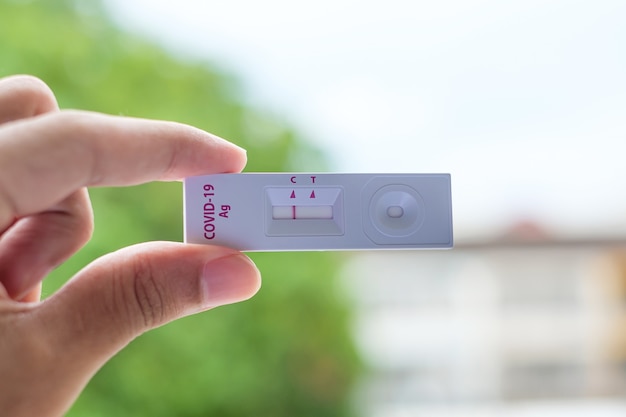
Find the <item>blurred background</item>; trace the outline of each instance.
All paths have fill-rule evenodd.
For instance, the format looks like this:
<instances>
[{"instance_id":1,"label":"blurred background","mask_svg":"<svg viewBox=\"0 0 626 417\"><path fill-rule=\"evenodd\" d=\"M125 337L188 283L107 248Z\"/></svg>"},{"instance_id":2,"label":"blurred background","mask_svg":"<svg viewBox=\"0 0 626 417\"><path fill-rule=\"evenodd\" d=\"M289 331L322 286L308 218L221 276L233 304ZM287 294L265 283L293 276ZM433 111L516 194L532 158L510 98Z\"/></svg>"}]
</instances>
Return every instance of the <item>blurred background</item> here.
<instances>
[{"instance_id":1,"label":"blurred background","mask_svg":"<svg viewBox=\"0 0 626 417\"><path fill-rule=\"evenodd\" d=\"M69 416L444 416L626 416L626 166L623 162L626 132L626 3L620 0L572 1L419 0L290 2L286 0L250 1L0 0L0 75L30 72L51 85L62 107L186 122L216 133L248 149L250 171L451 172L456 247L452 251L252 254L265 277L261 293L249 302L181 320L140 337L101 370L72 409ZM160 183L122 189L92 189L97 228L91 243L47 279L44 293L50 294L90 260L120 247L146 240L182 240L181 184Z\"/></svg>"}]
</instances>

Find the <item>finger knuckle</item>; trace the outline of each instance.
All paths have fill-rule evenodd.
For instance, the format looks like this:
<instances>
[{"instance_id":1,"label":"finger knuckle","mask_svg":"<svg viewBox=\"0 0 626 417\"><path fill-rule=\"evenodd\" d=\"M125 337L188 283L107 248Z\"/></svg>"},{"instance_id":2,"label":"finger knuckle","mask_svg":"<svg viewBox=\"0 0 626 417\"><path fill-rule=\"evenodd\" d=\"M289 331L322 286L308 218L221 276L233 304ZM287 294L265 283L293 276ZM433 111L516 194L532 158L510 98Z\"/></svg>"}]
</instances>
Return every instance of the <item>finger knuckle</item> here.
<instances>
[{"instance_id":1,"label":"finger knuckle","mask_svg":"<svg viewBox=\"0 0 626 417\"><path fill-rule=\"evenodd\" d=\"M70 212L72 215L75 223L74 226L74 230L77 236L77 243L81 246L90 240L93 234L94 224L93 212L91 206L87 189L80 189L73 197L73 201L70 202Z\"/></svg>"},{"instance_id":2,"label":"finger knuckle","mask_svg":"<svg viewBox=\"0 0 626 417\"><path fill-rule=\"evenodd\" d=\"M48 111L57 107L56 100L54 94L50 88L45 82L38 78L30 75L18 75L10 78L10 82L13 84L14 100L18 101L23 103L23 107L31 110L29 115L34 115Z\"/></svg>"},{"instance_id":3,"label":"finger knuckle","mask_svg":"<svg viewBox=\"0 0 626 417\"><path fill-rule=\"evenodd\" d=\"M50 90L46 83L39 78L35 76L26 74L19 74L8 77L3 81L9 82L16 86L20 89L25 91L28 90L36 92L42 91L46 92Z\"/></svg>"},{"instance_id":4,"label":"finger knuckle","mask_svg":"<svg viewBox=\"0 0 626 417\"><path fill-rule=\"evenodd\" d=\"M137 256L134 265L134 275L131 288L132 296L140 321L140 325L147 329L156 327L165 321L167 305L165 289L155 277L155 272L153 266L148 262Z\"/></svg>"}]
</instances>

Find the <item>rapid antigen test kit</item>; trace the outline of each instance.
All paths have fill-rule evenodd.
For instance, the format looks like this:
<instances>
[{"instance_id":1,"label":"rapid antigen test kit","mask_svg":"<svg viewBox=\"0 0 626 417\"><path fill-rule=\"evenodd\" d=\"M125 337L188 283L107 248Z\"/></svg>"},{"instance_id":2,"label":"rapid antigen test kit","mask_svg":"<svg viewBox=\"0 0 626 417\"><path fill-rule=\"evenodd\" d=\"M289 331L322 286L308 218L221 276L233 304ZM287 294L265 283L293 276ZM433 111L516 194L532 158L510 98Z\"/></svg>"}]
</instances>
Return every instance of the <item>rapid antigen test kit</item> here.
<instances>
[{"instance_id":1,"label":"rapid antigen test kit","mask_svg":"<svg viewBox=\"0 0 626 417\"><path fill-rule=\"evenodd\" d=\"M351 174L329 173L242 173L238 174L219 174L186 178L184 182L184 239L188 243L221 245L244 251L358 250L451 248L453 244L451 182L449 174Z\"/></svg>"}]
</instances>

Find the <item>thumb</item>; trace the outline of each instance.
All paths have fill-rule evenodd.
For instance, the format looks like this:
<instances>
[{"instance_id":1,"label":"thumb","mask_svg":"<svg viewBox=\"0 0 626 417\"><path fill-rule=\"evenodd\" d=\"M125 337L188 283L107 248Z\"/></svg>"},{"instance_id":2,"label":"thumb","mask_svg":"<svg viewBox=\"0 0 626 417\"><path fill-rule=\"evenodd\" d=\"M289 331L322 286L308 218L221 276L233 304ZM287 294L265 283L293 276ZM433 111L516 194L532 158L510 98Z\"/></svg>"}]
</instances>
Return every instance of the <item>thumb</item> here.
<instances>
[{"instance_id":1,"label":"thumb","mask_svg":"<svg viewBox=\"0 0 626 417\"><path fill-rule=\"evenodd\" d=\"M248 299L256 293L260 286L260 275L253 263L245 255L231 249L201 245L188 245L177 243L155 242L126 248L98 259L83 270L54 295L45 301L34 311L37 324L35 328L52 353L57 351L55 368L63 370L67 382L73 379L79 386L74 387L78 392L86 381L114 354L141 333L181 317L218 306Z\"/></svg>"},{"instance_id":2,"label":"thumb","mask_svg":"<svg viewBox=\"0 0 626 417\"><path fill-rule=\"evenodd\" d=\"M249 298L260 288L260 277L258 271L251 261L241 253L227 248L175 243L154 242L126 248L98 259L80 272L60 290L42 303L33 304L14 303L20 308L6 320L0 320L8 329L10 337L0 338L0 349L15 361L8 368L0 369L0 409L16 416L60 416L68 409L92 376L106 361L135 337L145 331L186 315Z\"/></svg>"},{"instance_id":3,"label":"thumb","mask_svg":"<svg viewBox=\"0 0 626 417\"><path fill-rule=\"evenodd\" d=\"M105 355L112 355L141 333L181 317L222 305L245 300L254 295L260 287L260 274L250 259L241 253L228 248L200 245L190 245L168 242L153 242L129 247L100 258L82 271L56 294L44 302L39 309L43 320L48 322L47 329L55 328L55 343L80 345L80 349L95 348Z\"/></svg>"}]
</instances>

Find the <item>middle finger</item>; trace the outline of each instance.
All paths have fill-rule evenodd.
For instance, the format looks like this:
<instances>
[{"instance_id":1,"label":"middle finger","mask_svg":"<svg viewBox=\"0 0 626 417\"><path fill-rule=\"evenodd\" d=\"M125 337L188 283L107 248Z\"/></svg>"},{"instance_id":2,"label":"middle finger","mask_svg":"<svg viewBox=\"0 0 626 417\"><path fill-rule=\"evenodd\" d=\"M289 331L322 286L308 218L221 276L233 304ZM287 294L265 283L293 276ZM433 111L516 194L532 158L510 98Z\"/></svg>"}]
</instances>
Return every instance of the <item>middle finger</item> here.
<instances>
[{"instance_id":1,"label":"middle finger","mask_svg":"<svg viewBox=\"0 0 626 417\"><path fill-rule=\"evenodd\" d=\"M20 219L0 237L0 280L11 299L27 301L23 298L28 295L28 301L34 301L33 291L34 289L38 299L39 294L36 288L49 272L71 256L90 239L93 228L93 216L87 190L83 188L75 192L60 203L43 212Z\"/></svg>"},{"instance_id":2,"label":"middle finger","mask_svg":"<svg viewBox=\"0 0 626 417\"><path fill-rule=\"evenodd\" d=\"M0 124L35 116L45 113L58 110L58 106L53 93L47 85L35 77L23 75L0 78Z\"/></svg>"}]
</instances>

